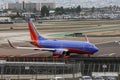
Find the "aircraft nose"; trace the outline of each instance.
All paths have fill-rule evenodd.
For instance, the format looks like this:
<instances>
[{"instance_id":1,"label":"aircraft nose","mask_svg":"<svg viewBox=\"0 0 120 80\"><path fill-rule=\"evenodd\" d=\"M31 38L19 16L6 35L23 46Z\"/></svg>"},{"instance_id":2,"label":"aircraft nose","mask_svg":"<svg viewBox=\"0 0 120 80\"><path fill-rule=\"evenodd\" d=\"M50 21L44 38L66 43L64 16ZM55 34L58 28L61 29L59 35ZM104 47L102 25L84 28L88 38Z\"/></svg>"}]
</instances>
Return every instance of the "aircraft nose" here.
<instances>
[{"instance_id":1,"label":"aircraft nose","mask_svg":"<svg viewBox=\"0 0 120 80\"><path fill-rule=\"evenodd\" d=\"M99 49L95 46L94 48L94 52L98 52Z\"/></svg>"}]
</instances>

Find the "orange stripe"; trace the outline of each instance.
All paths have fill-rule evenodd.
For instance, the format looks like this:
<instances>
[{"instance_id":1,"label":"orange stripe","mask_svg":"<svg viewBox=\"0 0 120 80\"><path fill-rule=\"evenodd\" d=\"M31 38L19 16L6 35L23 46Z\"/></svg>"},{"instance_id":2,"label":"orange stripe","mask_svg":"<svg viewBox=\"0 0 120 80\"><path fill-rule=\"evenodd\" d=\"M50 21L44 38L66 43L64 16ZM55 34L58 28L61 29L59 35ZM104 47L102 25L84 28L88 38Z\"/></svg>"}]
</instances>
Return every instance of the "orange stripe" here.
<instances>
[{"instance_id":1,"label":"orange stripe","mask_svg":"<svg viewBox=\"0 0 120 80\"><path fill-rule=\"evenodd\" d=\"M33 28L30 22L28 22L29 29L30 31L30 35L32 40L37 40L38 39L34 29Z\"/></svg>"},{"instance_id":2,"label":"orange stripe","mask_svg":"<svg viewBox=\"0 0 120 80\"><path fill-rule=\"evenodd\" d=\"M38 41L38 38L37 33L36 33L34 28L31 22L29 20L28 24L30 32L31 39L33 42L35 46L42 48L43 47L39 45L37 41Z\"/></svg>"}]
</instances>

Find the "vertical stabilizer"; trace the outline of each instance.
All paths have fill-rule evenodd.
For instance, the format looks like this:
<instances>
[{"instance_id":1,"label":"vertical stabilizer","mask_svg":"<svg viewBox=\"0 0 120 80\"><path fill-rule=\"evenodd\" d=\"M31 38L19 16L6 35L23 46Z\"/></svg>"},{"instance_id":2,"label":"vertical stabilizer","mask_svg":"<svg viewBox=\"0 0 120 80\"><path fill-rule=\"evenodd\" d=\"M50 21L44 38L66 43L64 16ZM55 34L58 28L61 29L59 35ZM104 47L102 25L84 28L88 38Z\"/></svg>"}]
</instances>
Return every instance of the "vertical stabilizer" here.
<instances>
[{"instance_id":1,"label":"vertical stabilizer","mask_svg":"<svg viewBox=\"0 0 120 80\"><path fill-rule=\"evenodd\" d=\"M46 40L44 37L40 36L34 24L30 18L28 18L28 25L30 33L31 40L33 41L42 40Z\"/></svg>"}]
</instances>

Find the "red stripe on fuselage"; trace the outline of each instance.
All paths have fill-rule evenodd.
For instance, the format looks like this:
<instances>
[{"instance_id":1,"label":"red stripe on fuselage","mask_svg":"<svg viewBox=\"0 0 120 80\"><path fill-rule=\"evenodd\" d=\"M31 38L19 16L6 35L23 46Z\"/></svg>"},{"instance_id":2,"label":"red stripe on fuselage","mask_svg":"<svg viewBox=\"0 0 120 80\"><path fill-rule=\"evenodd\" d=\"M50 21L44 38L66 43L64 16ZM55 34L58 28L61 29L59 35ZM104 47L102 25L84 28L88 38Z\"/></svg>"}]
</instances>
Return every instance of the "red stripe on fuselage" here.
<instances>
[{"instance_id":1,"label":"red stripe on fuselage","mask_svg":"<svg viewBox=\"0 0 120 80\"><path fill-rule=\"evenodd\" d=\"M85 54L92 54L94 53L82 50L76 49L68 48L68 52L70 53L74 53Z\"/></svg>"}]
</instances>

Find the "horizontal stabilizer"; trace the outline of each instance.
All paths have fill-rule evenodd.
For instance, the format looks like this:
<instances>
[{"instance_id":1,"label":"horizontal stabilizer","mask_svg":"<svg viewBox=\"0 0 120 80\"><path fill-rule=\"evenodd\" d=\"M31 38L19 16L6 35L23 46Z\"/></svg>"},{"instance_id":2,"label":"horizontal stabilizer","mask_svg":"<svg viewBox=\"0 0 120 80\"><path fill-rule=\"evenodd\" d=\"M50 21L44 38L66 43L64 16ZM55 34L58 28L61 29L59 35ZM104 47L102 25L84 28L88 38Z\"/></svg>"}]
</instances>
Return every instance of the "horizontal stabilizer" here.
<instances>
[{"instance_id":1,"label":"horizontal stabilizer","mask_svg":"<svg viewBox=\"0 0 120 80\"><path fill-rule=\"evenodd\" d=\"M10 46L10 47L15 48L12 43L8 40L8 42Z\"/></svg>"}]
</instances>

